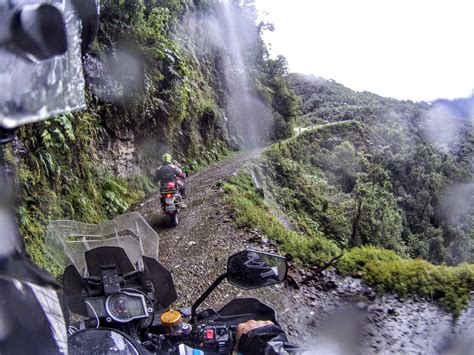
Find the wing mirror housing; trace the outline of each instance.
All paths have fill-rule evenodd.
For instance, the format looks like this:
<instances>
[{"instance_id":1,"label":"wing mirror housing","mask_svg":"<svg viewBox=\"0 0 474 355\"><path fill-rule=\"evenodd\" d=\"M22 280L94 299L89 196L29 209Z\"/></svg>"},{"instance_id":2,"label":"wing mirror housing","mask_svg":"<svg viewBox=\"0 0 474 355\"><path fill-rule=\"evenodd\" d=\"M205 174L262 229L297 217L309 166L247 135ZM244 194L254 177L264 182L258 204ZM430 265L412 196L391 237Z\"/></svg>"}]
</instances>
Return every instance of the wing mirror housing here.
<instances>
[{"instance_id":1,"label":"wing mirror housing","mask_svg":"<svg viewBox=\"0 0 474 355\"><path fill-rule=\"evenodd\" d=\"M197 309L217 286L226 279L232 284L240 288L247 289L254 289L269 286L280 283L286 278L288 268L287 261L284 257L274 254L251 250L243 250L229 257L227 265L227 272L219 276L195 302L191 308L191 313L194 324L197 324Z\"/></svg>"},{"instance_id":2,"label":"wing mirror housing","mask_svg":"<svg viewBox=\"0 0 474 355\"><path fill-rule=\"evenodd\" d=\"M21 125L41 121L58 114L80 110L86 107L82 58L94 39L98 28L99 6L98 0L10 0L0 2L0 80L2 87L0 94L0 129L12 132ZM6 133L0 133L0 141L5 142ZM8 140L14 137L13 133L8 135Z\"/></svg>"},{"instance_id":3,"label":"wing mirror housing","mask_svg":"<svg viewBox=\"0 0 474 355\"><path fill-rule=\"evenodd\" d=\"M287 260L283 257L278 255L251 250L244 250L229 257L227 267L227 280L232 284L240 288L247 289L254 289L269 286L280 283L286 278L288 267Z\"/></svg>"}]
</instances>

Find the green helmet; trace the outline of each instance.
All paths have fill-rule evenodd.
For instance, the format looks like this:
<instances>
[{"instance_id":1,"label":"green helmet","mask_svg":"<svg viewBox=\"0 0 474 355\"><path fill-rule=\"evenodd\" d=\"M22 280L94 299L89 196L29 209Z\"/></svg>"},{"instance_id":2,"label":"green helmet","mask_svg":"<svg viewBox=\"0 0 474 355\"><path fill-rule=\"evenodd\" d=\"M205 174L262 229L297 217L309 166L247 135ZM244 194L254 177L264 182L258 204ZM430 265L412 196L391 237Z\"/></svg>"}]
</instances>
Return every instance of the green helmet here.
<instances>
[{"instance_id":1,"label":"green helmet","mask_svg":"<svg viewBox=\"0 0 474 355\"><path fill-rule=\"evenodd\" d=\"M172 156L168 153L164 153L166 154L163 154L162 158L162 162L165 163L172 163Z\"/></svg>"}]
</instances>

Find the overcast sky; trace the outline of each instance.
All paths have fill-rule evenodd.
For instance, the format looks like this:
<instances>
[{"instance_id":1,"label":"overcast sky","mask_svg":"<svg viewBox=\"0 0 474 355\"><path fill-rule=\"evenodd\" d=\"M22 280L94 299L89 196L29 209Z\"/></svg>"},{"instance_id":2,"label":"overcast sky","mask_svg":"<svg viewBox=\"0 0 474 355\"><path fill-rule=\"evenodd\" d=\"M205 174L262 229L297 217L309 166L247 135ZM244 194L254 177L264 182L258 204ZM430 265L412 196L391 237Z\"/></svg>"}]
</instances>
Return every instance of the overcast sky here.
<instances>
[{"instance_id":1,"label":"overcast sky","mask_svg":"<svg viewBox=\"0 0 474 355\"><path fill-rule=\"evenodd\" d=\"M366 90L382 95L401 99L430 100L443 97L450 98L469 96L474 88L474 0L468 0L267 0L256 0L256 4L264 19L275 24L275 32L265 34L265 41L270 43L272 56L282 54L287 57L291 71L312 74L337 81L355 90Z\"/></svg>"}]
</instances>

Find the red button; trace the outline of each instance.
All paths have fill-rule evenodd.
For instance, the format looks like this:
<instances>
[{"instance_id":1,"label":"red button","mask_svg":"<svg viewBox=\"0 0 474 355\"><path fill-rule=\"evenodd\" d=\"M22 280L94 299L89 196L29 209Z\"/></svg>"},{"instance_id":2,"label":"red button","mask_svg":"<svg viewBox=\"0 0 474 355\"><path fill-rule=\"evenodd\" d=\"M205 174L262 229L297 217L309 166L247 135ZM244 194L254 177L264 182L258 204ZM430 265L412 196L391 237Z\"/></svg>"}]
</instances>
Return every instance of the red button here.
<instances>
[{"instance_id":1,"label":"red button","mask_svg":"<svg viewBox=\"0 0 474 355\"><path fill-rule=\"evenodd\" d=\"M205 331L205 337L207 340L211 340L214 339L214 331L213 329L209 329Z\"/></svg>"}]
</instances>

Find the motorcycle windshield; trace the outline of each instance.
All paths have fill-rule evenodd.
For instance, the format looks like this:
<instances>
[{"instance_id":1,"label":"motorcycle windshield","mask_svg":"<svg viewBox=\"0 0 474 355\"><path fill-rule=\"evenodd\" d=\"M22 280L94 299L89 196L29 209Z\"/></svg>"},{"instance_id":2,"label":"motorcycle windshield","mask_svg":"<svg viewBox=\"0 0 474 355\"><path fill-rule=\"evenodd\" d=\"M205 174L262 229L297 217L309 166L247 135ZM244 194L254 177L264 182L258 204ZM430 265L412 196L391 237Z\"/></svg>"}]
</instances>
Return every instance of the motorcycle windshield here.
<instances>
[{"instance_id":1,"label":"motorcycle windshield","mask_svg":"<svg viewBox=\"0 0 474 355\"><path fill-rule=\"evenodd\" d=\"M112 220L99 224L90 224L67 220L60 220L52 221L48 226L45 241L46 253L63 269L70 265L74 265L78 272L85 277L89 276L86 260L86 252L99 247L119 247L123 249L136 271L143 270L143 256L149 257L158 260L159 242L159 236L138 212L133 212L118 216Z\"/></svg>"}]
</instances>

